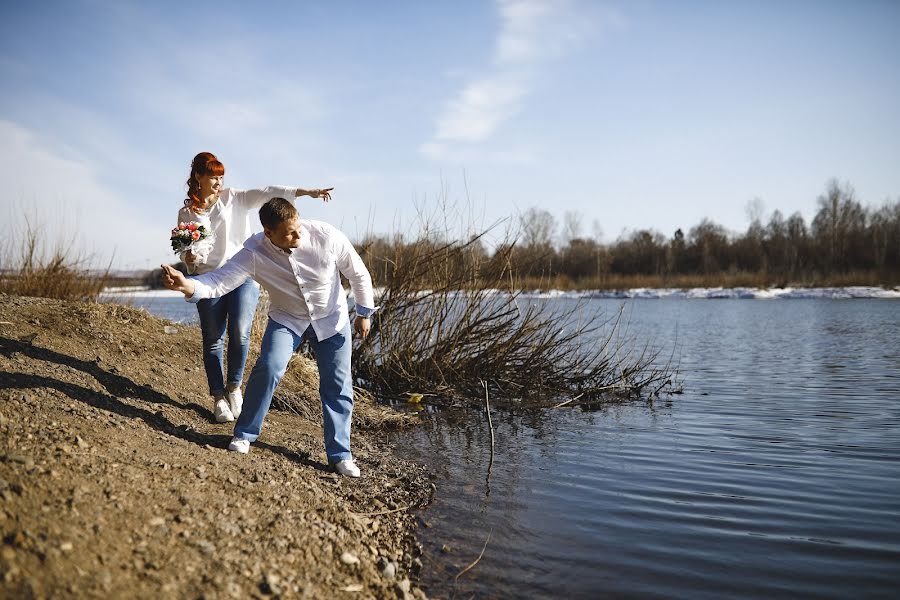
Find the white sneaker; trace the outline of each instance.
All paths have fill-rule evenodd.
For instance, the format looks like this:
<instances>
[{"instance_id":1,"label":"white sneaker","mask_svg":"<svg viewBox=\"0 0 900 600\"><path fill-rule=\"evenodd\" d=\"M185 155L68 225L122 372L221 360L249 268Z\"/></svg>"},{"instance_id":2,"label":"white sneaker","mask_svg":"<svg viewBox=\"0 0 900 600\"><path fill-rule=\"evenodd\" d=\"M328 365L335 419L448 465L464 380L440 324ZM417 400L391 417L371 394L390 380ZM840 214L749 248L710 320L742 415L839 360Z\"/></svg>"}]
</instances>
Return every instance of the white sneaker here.
<instances>
[{"instance_id":1,"label":"white sneaker","mask_svg":"<svg viewBox=\"0 0 900 600\"><path fill-rule=\"evenodd\" d=\"M240 388L234 389L236 390L226 392L227 397L230 409L235 419L239 417L242 411L243 399Z\"/></svg>"},{"instance_id":2,"label":"white sneaker","mask_svg":"<svg viewBox=\"0 0 900 600\"><path fill-rule=\"evenodd\" d=\"M229 451L245 454L249 453L250 446L250 442L244 439L240 439L235 437L230 441L228 448Z\"/></svg>"},{"instance_id":3,"label":"white sneaker","mask_svg":"<svg viewBox=\"0 0 900 600\"><path fill-rule=\"evenodd\" d=\"M220 423L230 422L234 421L234 416L229 406L228 402L224 399L220 399L215 402L214 412L215 422Z\"/></svg>"},{"instance_id":4,"label":"white sneaker","mask_svg":"<svg viewBox=\"0 0 900 600\"><path fill-rule=\"evenodd\" d=\"M334 465L336 472L343 476L348 477L356 478L360 477L360 470L354 463L353 459L345 459Z\"/></svg>"}]
</instances>

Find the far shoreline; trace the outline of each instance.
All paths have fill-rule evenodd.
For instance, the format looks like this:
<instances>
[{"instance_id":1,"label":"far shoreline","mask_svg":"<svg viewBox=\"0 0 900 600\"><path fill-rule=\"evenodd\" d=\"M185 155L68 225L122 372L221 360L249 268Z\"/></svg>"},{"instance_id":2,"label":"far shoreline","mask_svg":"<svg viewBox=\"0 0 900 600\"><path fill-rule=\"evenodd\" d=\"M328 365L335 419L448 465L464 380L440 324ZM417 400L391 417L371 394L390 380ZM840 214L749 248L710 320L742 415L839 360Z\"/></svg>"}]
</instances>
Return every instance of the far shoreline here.
<instances>
[{"instance_id":1,"label":"far shoreline","mask_svg":"<svg viewBox=\"0 0 900 600\"><path fill-rule=\"evenodd\" d=\"M655 287L566 289L550 288L525 288L516 291L525 298L553 298L626 299L900 299L900 286L859 286L801 286L767 287L746 286L724 287L719 286L703 287ZM101 302L109 302L117 299L158 298L179 298L181 293L145 285L112 285L104 288L97 299ZM509 293L509 290L495 289L487 293Z\"/></svg>"}]
</instances>

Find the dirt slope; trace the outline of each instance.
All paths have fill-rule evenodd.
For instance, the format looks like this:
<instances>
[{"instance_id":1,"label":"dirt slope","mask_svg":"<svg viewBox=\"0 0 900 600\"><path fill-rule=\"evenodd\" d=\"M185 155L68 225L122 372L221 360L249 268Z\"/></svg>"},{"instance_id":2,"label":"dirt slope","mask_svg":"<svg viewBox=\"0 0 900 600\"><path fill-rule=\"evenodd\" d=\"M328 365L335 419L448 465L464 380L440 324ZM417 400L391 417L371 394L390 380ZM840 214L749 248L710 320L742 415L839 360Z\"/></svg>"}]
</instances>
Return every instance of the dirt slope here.
<instances>
[{"instance_id":1,"label":"dirt slope","mask_svg":"<svg viewBox=\"0 0 900 600\"><path fill-rule=\"evenodd\" d=\"M414 537L414 518L406 508L427 503L432 488L424 469L395 457L379 439L385 426L395 426L398 418L370 402L358 401L353 444L362 479L342 479L325 468L318 400L307 384L285 382L283 393L310 403L300 414L271 411L262 437L247 456L226 452L232 426L213 424L200 359L199 331L193 327L175 325L131 308L0 295L0 566L0 598L191 598L266 597L361 598L425 597L409 583L421 565Z\"/></svg>"}]
</instances>

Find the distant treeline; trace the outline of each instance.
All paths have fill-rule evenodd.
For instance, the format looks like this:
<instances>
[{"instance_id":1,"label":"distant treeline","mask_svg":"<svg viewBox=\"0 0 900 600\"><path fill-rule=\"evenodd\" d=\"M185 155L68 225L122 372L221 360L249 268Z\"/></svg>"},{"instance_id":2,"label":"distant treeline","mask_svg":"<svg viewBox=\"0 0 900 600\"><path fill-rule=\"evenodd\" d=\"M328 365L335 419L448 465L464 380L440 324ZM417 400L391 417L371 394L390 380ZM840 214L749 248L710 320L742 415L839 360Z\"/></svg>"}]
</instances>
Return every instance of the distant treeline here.
<instances>
[{"instance_id":1,"label":"distant treeline","mask_svg":"<svg viewBox=\"0 0 900 600\"><path fill-rule=\"evenodd\" d=\"M799 212L786 217L776 209L765 223L751 204L751 222L746 232L735 234L707 219L685 231L679 227L669 235L649 229L638 229L608 245L580 235L580 216L567 213L558 239L556 218L546 210L531 208L519 218L519 229L489 253L480 233L465 241L447 241L430 235L410 242L402 236L368 238L359 248L377 283L383 285L392 280L395 268L408 268L410 259L437 251L452 259L441 264L456 270L457 279L506 281L509 287L572 288L730 286L900 284L900 199L877 208L863 207L849 184L831 180L817 202L817 213L809 224ZM432 282L422 281L423 288Z\"/></svg>"}]
</instances>

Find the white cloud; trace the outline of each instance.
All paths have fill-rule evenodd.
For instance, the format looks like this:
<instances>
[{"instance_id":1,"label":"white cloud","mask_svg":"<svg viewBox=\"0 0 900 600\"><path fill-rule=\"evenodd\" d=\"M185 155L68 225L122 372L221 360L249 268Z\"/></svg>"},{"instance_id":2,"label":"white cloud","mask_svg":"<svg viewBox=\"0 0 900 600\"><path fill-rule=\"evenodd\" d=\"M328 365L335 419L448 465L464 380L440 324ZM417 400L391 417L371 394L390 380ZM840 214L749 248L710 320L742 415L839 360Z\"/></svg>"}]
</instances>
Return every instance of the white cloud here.
<instances>
[{"instance_id":1,"label":"white cloud","mask_svg":"<svg viewBox=\"0 0 900 600\"><path fill-rule=\"evenodd\" d=\"M451 161L472 164L479 162L488 162L494 164L521 165L534 163L537 159L536 154L533 150L523 147L504 148L500 150L487 149L477 144L450 144L439 142L429 141L419 147L420 152L428 158L437 161Z\"/></svg>"},{"instance_id":2,"label":"white cloud","mask_svg":"<svg viewBox=\"0 0 900 600\"><path fill-rule=\"evenodd\" d=\"M209 93L197 94L197 85L187 74L179 75L159 68L159 64L178 62L179 52L173 52L168 57L158 58L158 63L144 63L122 82L122 87L127 90L127 98L135 107L160 120L164 126L180 128L187 134L201 140L213 140L246 144L246 140L251 136L255 145L288 140L294 134L299 140L310 124L322 120L329 112L324 98L260 64L254 64L251 57L243 56L244 66L235 66L229 72L227 86L216 81L199 89L210 89Z\"/></svg>"},{"instance_id":3,"label":"white cloud","mask_svg":"<svg viewBox=\"0 0 900 600\"><path fill-rule=\"evenodd\" d=\"M448 141L480 142L488 139L503 121L513 116L517 110L519 101L528 93L528 88L522 77L508 74L502 74L492 79L484 79L470 83L461 93L459 97L450 103L449 108L439 120L435 140Z\"/></svg>"},{"instance_id":4,"label":"white cloud","mask_svg":"<svg viewBox=\"0 0 900 600\"><path fill-rule=\"evenodd\" d=\"M12 122L0 120L0 177L5 185L4 218L14 232L22 232L27 219L33 227L39 228L48 250L74 243L73 252L76 257L94 256L95 267L105 267L114 256L116 265L126 268L147 268L169 257L166 247L167 224L148 222L142 218L128 197L117 194L102 183L98 169L87 161L64 156L51 149L51 144L32 132Z\"/></svg>"},{"instance_id":5,"label":"white cloud","mask_svg":"<svg viewBox=\"0 0 900 600\"><path fill-rule=\"evenodd\" d=\"M553 39L542 35L542 31L549 29L548 25L555 15L567 7L567 2L548 0L499 0L499 6L503 25L496 41L495 61L499 64L525 63L540 59L545 49L553 45Z\"/></svg>"},{"instance_id":6,"label":"white cloud","mask_svg":"<svg viewBox=\"0 0 900 600\"><path fill-rule=\"evenodd\" d=\"M538 83L541 69L548 61L561 57L586 31L585 20L580 22L569 0L497 0L501 24L496 40L489 73L478 77L464 86L455 98L449 101L436 123L436 131L432 139L421 145L420 150L427 158L449 160L472 156L471 149L465 150L459 146L488 142L505 122L511 119L522 110L524 101ZM499 157L506 153L494 153Z\"/></svg>"}]
</instances>

